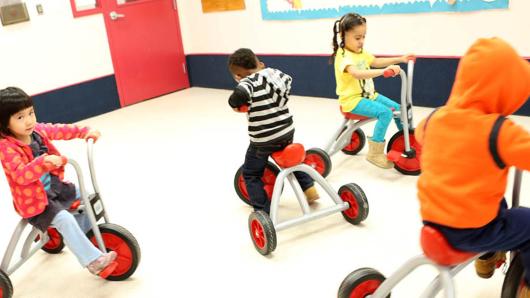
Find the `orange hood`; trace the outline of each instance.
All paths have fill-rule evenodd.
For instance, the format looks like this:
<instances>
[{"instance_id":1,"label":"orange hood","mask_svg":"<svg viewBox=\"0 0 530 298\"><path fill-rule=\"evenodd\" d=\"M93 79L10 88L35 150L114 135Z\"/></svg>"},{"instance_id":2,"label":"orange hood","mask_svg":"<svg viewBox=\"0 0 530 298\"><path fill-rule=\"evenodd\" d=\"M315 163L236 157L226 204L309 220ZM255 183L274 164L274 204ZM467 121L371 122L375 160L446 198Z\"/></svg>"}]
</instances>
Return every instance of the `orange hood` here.
<instances>
[{"instance_id":1,"label":"orange hood","mask_svg":"<svg viewBox=\"0 0 530 298\"><path fill-rule=\"evenodd\" d=\"M420 201L421 213L424 220L456 228L477 228L485 225L497 215L500 202L505 194L509 168L513 166L530 171L530 134L509 119L505 120L499 129L494 148L498 151L496 156L507 166L503 168L497 164L492 151L491 135L494 125L500 115L508 116L520 108L530 96L530 63L521 58L510 45L498 38L477 40L460 60L453 88L447 104L431 115L426 128L426 120L422 121L415 130L416 139L422 144L421 163L422 173L418 180L418 196Z\"/></svg>"},{"instance_id":2,"label":"orange hood","mask_svg":"<svg viewBox=\"0 0 530 298\"><path fill-rule=\"evenodd\" d=\"M447 106L462 109L475 109L487 114L500 114L507 116L518 110L530 96L530 63L520 57L513 48L500 38L478 39L470 48L460 61L457 71L455 81Z\"/></svg>"}]
</instances>

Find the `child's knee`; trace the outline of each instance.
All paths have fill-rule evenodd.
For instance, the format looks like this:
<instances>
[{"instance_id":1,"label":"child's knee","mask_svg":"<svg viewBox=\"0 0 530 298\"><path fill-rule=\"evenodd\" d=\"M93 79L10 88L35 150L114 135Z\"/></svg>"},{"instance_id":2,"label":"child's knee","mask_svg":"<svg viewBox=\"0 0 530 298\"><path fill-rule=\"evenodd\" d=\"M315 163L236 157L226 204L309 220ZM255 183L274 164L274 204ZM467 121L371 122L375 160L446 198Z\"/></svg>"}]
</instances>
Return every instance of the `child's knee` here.
<instances>
[{"instance_id":1,"label":"child's knee","mask_svg":"<svg viewBox=\"0 0 530 298\"><path fill-rule=\"evenodd\" d=\"M393 117L393 113L391 109L385 109L380 111L377 118L380 120L384 120L385 121L390 122L390 121Z\"/></svg>"}]
</instances>

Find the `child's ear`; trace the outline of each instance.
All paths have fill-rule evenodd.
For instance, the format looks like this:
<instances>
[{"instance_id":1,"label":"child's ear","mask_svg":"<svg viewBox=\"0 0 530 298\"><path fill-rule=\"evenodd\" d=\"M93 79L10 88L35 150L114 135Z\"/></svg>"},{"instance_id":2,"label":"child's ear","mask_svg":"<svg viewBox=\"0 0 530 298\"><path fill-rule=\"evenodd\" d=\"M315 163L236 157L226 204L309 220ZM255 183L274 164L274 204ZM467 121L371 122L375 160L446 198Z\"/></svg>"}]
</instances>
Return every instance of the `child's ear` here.
<instances>
[{"instance_id":1,"label":"child's ear","mask_svg":"<svg viewBox=\"0 0 530 298\"><path fill-rule=\"evenodd\" d=\"M265 68L265 64L264 63L260 61L259 64L259 68L261 69Z\"/></svg>"}]
</instances>

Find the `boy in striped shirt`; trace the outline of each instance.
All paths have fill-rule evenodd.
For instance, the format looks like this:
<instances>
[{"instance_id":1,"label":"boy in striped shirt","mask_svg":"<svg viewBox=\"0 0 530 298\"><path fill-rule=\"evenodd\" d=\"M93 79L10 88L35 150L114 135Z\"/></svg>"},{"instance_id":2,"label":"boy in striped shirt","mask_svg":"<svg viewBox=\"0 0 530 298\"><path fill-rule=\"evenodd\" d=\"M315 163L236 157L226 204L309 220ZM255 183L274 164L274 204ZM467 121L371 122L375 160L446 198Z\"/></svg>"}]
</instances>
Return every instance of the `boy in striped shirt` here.
<instances>
[{"instance_id":1,"label":"boy in striped shirt","mask_svg":"<svg viewBox=\"0 0 530 298\"><path fill-rule=\"evenodd\" d=\"M228 65L229 70L238 84L229 98L229 105L238 113L242 106L248 106L247 118L250 144L247 150L243 167L243 175L251 203L255 210L262 210L269 213L270 209L270 203L264 190L261 178L264 172L269 156L274 152L282 150L293 141L294 133L294 127L292 116L289 112L287 105L290 93L292 78L288 75L276 69L267 68L250 49L241 48L230 55ZM320 198L310 176L302 172L294 173L304 192L309 204Z\"/></svg>"}]
</instances>

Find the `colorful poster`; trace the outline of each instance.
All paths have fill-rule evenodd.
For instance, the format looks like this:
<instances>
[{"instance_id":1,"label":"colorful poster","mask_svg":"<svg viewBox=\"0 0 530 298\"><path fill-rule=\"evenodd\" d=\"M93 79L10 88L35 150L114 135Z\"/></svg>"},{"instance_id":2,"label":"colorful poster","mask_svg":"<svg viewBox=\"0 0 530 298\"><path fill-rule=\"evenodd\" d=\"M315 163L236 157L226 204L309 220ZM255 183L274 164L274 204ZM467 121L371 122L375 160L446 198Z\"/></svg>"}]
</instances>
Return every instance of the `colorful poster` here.
<instances>
[{"instance_id":1,"label":"colorful poster","mask_svg":"<svg viewBox=\"0 0 530 298\"><path fill-rule=\"evenodd\" d=\"M202 4L202 8L203 12L215 12L233 10L240 10L245 9L245 4L244 0L201 0Z\"/></svg>"},{"instance_id":2,"label":"colorful poster","mask_svg":"<svg viewBox=\"0 0 530 298\"><path fill-rule=\"evenodd\" d=\"M509 0L261 0L261 6L263 19L268 20L282 20L305 19L328 18L337 18L349 12L355 12L362 15L385 14L421 13L436 12L461 12L492 9L504 9L508 8Z\"/></svg>"}]
</instances>

